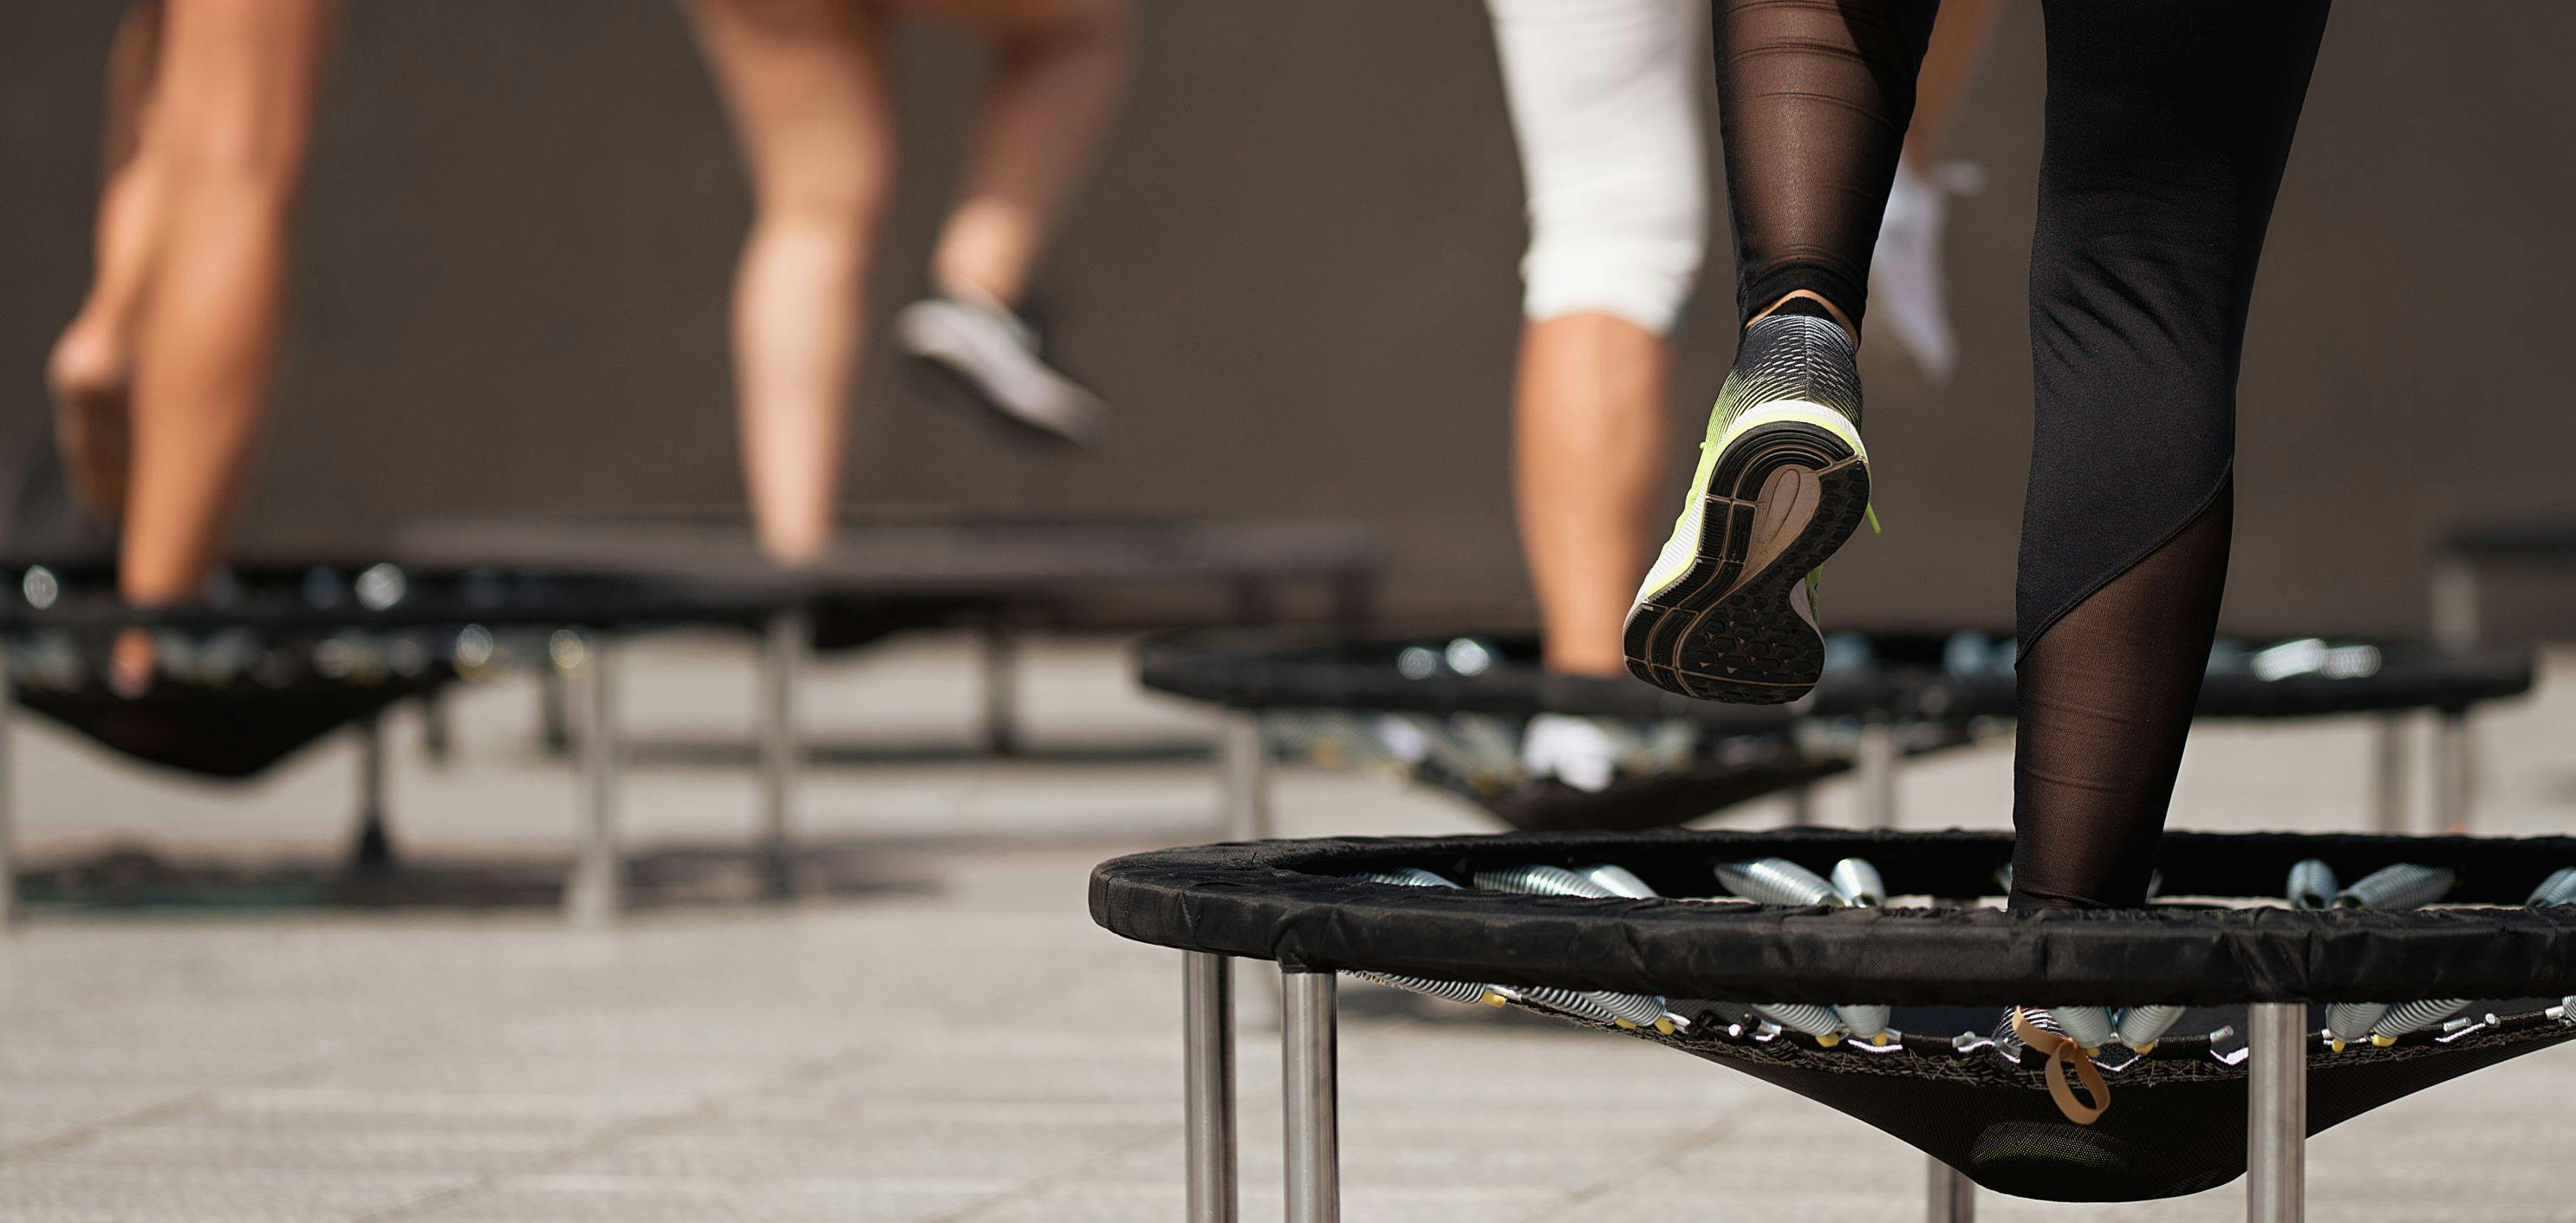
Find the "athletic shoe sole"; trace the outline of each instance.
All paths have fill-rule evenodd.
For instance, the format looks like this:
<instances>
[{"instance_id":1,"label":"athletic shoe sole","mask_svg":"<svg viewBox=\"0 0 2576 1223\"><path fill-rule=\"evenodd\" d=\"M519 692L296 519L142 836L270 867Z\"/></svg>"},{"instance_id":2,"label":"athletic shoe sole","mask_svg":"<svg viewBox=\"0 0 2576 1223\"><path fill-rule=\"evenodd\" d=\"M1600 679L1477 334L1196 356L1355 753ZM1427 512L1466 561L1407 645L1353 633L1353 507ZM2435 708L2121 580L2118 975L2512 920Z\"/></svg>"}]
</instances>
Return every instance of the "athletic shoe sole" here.
<instances>
[{"instance_id":1,"label":"athletic shoe sole","mask_svg":"<svg viewBox=\"0 0 2576 1223\"><path fill-rule=\"evenodd\" d=\"M1810 690L1822 675L1822 633L1793 598L1808 575L1841 546L1863 521L1871 501L1866 454L1829 413L1802 405L1765 405L1747 414L1747 425L1728 440L1704 485L1693 490L1702 507L1688 571L1636 603L1625 622L1624 643L1629 670L1642 680L1692 697L1747 704L1777 704L1795 700Z\"/></svg>"}]
</instances>

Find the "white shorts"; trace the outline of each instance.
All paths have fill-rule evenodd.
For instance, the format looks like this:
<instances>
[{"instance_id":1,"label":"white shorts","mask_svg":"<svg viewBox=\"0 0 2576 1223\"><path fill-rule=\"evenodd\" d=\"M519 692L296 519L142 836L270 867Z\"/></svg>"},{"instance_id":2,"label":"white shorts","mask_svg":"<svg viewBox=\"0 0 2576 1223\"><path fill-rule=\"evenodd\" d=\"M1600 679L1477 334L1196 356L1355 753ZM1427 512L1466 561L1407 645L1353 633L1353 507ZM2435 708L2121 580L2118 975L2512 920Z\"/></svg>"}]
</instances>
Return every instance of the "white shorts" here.
<instances>
[{"instance_id":1,"label":"white shorts","mask_svg":"<svg viewBox=\"0 0 2576 1223\"><path fill-rule=\"evenodd\" d=\"M1531 237L1522 266L1526 315L1533 320L1592 310L1620 315L1658 333L1669 332L1694 283L1706 246L1707 193L1700 81L1710 75L1707 0L1488 0L1525 181Z\"/></svg>"}]
</instances>

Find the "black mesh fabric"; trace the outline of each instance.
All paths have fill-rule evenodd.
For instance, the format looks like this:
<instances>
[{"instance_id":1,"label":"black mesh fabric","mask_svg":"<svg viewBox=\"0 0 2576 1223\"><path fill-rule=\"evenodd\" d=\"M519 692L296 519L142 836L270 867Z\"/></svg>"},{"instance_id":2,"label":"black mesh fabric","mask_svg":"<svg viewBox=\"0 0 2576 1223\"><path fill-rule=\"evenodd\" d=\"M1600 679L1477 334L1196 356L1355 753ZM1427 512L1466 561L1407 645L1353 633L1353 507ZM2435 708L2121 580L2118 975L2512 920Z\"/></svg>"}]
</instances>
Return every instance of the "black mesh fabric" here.
<instances>
[{"instance_id":1,"label":"black mesh fabric","mask_svg":"<svg viewBox=\"0 0 2576 1223\"><path fill-rule=\"evenodd\" d=\"M372 717L398 702L430 692L453 680L451 674L391 679L364 685L307 677L283 688L247 683L218 689L163 682L135 699L120 696L95 683L68 690L18 685L17 699L25 707L111 749L132 758L207 777L237 779L255 776L340 728Z\"/></svg>"},{"instance_id":2,"label":"black mesh fabric","mask_svg":"<svg viewBox=\"0 0 2576 1223\"><path fill-rule=\"evenodd\" d=\"M2309 1127L2313 1133L2425 1088L2576 1036L2545 1008L2576 988L2576 911L2520 907L2534 883L2576 860L2576 839L2170 833L2157 864L2173 897L2262 898L2277 892L2294 861L2322 857L2348 879L2398 861L2450 867L2459 874L2450 905L2426 910L2298 912L2201 900L2126 910L2007 911L1920 900L1990 899L2011 839L1998 834L1784 831L1356 839L1211 846L1130 856L1094 871L1090 911L1102 926L1132 939L1198 951L1275 960L1292 969L1378 971L1433 979L1653 993L1694 1023L1673 1035L1632 1031L1806 1095L1898 1137L2004 1194L2072 1201L2138 1200L2199 1192L2243 1172L2244 1073L2220 1027L2244 1031L2241 1003L2475 998L2468 1031L2403 1035L2391 1047L2309 1048ZM2189 1004L2194 1010L2146 1056L2106 1050L2111 1108L2091 1127L2068 1122L2047 1094L2038 1057L2016 1061L1959 1034L1984 1032L2014 1002L2053 1005ZM1876 863L1897 901L1887 909L1801 909L1712 902L1714 862L1779 855L1821 872L1842 856ZM1351 875L1403 864L1464 880L1480 867L1608 863L1625 866L1669 899L1599 900L1378 884ZM1819 1044L1792 1032L1767 1039L1729 1023L1741 1008L1694 998L1813 1003L1888 1002L1905 1037L1893 1050Z\"/></svg>"}]
</instances>

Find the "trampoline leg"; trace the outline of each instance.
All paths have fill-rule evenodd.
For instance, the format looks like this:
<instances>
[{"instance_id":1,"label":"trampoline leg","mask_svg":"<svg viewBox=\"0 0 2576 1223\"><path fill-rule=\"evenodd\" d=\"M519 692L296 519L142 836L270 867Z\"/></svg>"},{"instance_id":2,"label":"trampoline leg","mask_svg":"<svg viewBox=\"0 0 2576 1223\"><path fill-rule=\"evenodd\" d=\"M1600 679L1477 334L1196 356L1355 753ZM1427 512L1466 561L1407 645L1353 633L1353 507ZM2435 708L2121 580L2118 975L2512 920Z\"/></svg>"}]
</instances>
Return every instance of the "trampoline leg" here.
<instances>
[{"instance_id":1,"label":"trampoline leg","mask_svg":"<svg viewBox=\"0 0 2576 1223\"><path fill-rule=\"evenodd\" d=\"M1892 829L1895 824L1897 804L1897 778L1898 754L1894 725L1884 718L1871 718L1864 724L1858 745L1857 782L1860 788L1860 809L1863 826L1872 829Z\"/></svg>"},{"instance_id":2,"label":"trampoline leg","mask_svg":"<svg viewBox=\"0 0 2576 1223\"><path fill-rule=\"evenodd\" d=\"M760 841L757 852L765 893L774 898L785 898L793 891L792 830L796 788L802 761L798 734L796 695L811 637L810 621L802 609L779 612L767 625L759 676L760 687L758 712Z\"/></svg>"},{"instance_id":3,"label":"trampoline leg","mask_svg":"<svg viewBox=\"0 0 2576 1223\"><path fill-rule=\"evenodd\" d=\"M1268 749L1257 714L1229 709L1224 715L1220 731L1220 836L1235 840L1260 840L1273 836Z\"/></svg>"},{"instance_id":4,"label":"trampoline leg","mask_svg":"<svg viewBox=\"0 0 2576 1223\"><path fill-rule=\"evenodd\" d=\"M8 675L5 646L0 646L0 936L13 930L18 918L17 870L13 829L14 801L14 777L11 732L16 703L13 684Z\"/></svg>"},{"instance_id":5,"label":"trampoline leg","mask_svg":"<svg viewBox=\"0 0 2576 1223\"><path fill-rule=\"evenodd\" d=\"M1339 1196L1336 1001L1337 978L1334 973L1282 971L1283 1078L1287 1223L1339 1223Z\"/></svg>"},{"instance_id":6,"label":"trampoline leg","mask_svg":"<svg viewBox=\"0 0 2576 1223\"><path fill-rule=\"evenodd\" d=\"M2302 1223L2304 1216L2304 1146L2307 1097L2305 1031L2308 1009L2302 1003L2256 1003L2249 1010L2248 1111L2248 1223Z\"/></svg>"},{"instance_id":7,"label":"trampoline leg","mask_svg":"<svg viewBox=\"0 0 2576 1223\"><path fill-rule=\"evenodd\" d=\"M614 716L610 652L604 636L559 634L555 646L555 665L565 676L568 702L578 717L578 800L575 857L565 891L566 917L576 925L595 926L611 923L623 905L623 861L617 838L617 733Z\"/></svg>"},{"instance_id":8,"label":"trampoline leg","mask_svg":"<svg viewBox=\"0 0 2576 1223\"><path fill-rule=\"evenodd\" d=\"M1019 637L1011 625L997 615L982 625L979 658L984 746L989 755L1013 756L1023 749L1019 729Z\"/></svg>"},{"instance_id":9,"label":"trampoline leg","mask_svg":"<svg viewBox=\"0 0 2576 1223\"><path fill-rule=\"evenodd\" d=\"M352 855L352 873L363 876L388 874L394 869L396 857L387 824L385 797L385 732L380 714L363 722L357 727L359 748L357 795L357 834Z\"/></svg>"},{"instance_id":10,"label":"trampoline leg","mask_svg":"<svg viewBox=\"0 0 2576 1223\"><path fill-rule=\"evenodd\" d=\"M434 764L446 764L451 757L453 746L453 729L447 694L443 691L433 690L422 697L420 707L422 715L422 746L425 757Z\"/></svg>"},{"instance_id":11,"label":"trampoline leg","mask_svg":"<svg viewBox=\"0 0 2576 1223\"><path fill-rule=\"evenodd\" d=\"M1929 1159L1929 1190L1927 1216L1929 1223L1973 1223L1975 1214L1975 1184L1949 1165L1937 1159Z\"/></svg>"},{"instance_id":12,"label":"trampoline leg","mask_svg":"<svg viewBox=\"0 0 2576 1223\"><path fill-rule=\"evenodd\" d=\"M2406 829L2406 719L2402 713L2386 713L2374 716L2372 809L2374 831L2395 836Z\"/></svg>"},{"instance_id":13,"label":"trampoline leg","mask_svg":"<svg viewBox=\"0 0 2576 1223\"><path fill-rule=\"evenodd\" d=\"M567 753L571 747L571 735L567 678L557 669L550 668L539 674L539 707L538 712L540 743L546 754L559 756Z\"/></svg>"},{"instance_id":14,"label":"trampoline leg","mask_svg":"<svg viewBox=\"0 0 2576 1223\"><path fill-rule=\"evenodd\" d=\"M1230 958L1220 955L1187 951L1184 966L1184 1049L1187 1223L1236 1223L1238 1213L1235 1079Z\"/></svg>"},{"instance_id":15,"label":"trampoline leg","mask_svg":"<svg viewBox=\"0 0 2576 1223\"><path fill-rule=\"evenodd\" d=\"M2448 834L2466 833L2470 826L2474 789L2474 751L2465 710L2444 710L2439 712L2435 724L2434 759L2437 832Z\"/></svg>"},{"instance_id":16,"label":"trampoline leg","mask_svg":"<svg viewBox=\"0 0 2576 1223\"><path fill-rule=\"evenodd\" d=\"M2445 651L2460 652L2475 648L2481 636L2475 566L2462 556L2446 556L2436 561L2433 577L2431 627L2435 644Z\"/></svg>"}]
</instances>

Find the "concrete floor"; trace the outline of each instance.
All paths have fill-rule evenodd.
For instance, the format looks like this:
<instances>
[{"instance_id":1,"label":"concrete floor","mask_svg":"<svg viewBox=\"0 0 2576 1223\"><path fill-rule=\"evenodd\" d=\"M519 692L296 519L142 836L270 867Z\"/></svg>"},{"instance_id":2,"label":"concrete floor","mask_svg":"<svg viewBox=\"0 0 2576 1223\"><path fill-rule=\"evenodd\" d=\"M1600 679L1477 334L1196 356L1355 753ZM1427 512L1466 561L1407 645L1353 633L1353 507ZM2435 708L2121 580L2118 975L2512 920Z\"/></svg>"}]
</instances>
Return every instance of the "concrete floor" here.
<instances>
[{"instance_id":1,"label":"concrete floor","mask_svg":"<svg viewBox=\"0 0 2576 1223\"><path fill-rule=\"evenodd\" d=\"M458 701L459 757L442 769L421 760L411 722L395 726L395 832L419 869L405 884L340 890L328 871L345 838L354 754L335 744L247 786L215 787L145 773L24 719L14 738L22 842L36 864L84 887L124 874L183 883L154 907L45 904L0 950L0 1220L127 1221L1177 1220L1181 1207L1177 956L1107 936L1083 914L1086 868L1114 853L1205 838L1213 785L1204 764L942 759L817 770L805 798L811 896L784 909L748 901L749 779L716 765L640 764L627 794L628 827L647 852L645 908L614 933L564 929L545 889L569 848L569 775L529 749L530 691L500 684ZM1919 1217L1924 1164L1909 1148L1801 1098L1655 1048L1478 1008L1438 1007L1351 985L1342 1033L1348 1220L1899 1220ZM2322 1220L2576 1220L2576 1144L2556 1125L2576 1080L2576 1053L2561 1048L2457 1081L2337 1129L2310 1145L2313 1217ZM2195 827L2332 829L2361 819L2368 734L2361 722L2205 731L2186 766L2175 822ZM826 732L881 743L965 742L973 718L963 642L927 640L834 666L810 704ZM2480 827L2497 832L2562 831L2576 820L2576 682L2483 719ZM1133 693L1112 647L1039 648L1027 692L1034 739L1058 747L1202 735L1194 712ZM635 657L625 705L645 738L727 733L747 722L752 696L744 648L714 639L659 643ZM1427 832L1480 827L1447 799L1298 768L1281 776L1281 819L1289 832ZM2003 826L2010 783L2000 748L1929 761L1904 778L1906 827ZM1245 1218L1278 1218L1276 1049L1256 1012L1243 1042ZM1985 1220L2216 1220L2242 1217L2241 1188L2168 1203L2078 1208L1983 1197ZM1851 795L1834 787L1820 805L1826 822L1848 821ZM1244 966L1247 1010L1263 1011L1257 964Z\"/></svg>"}]
</instances>

